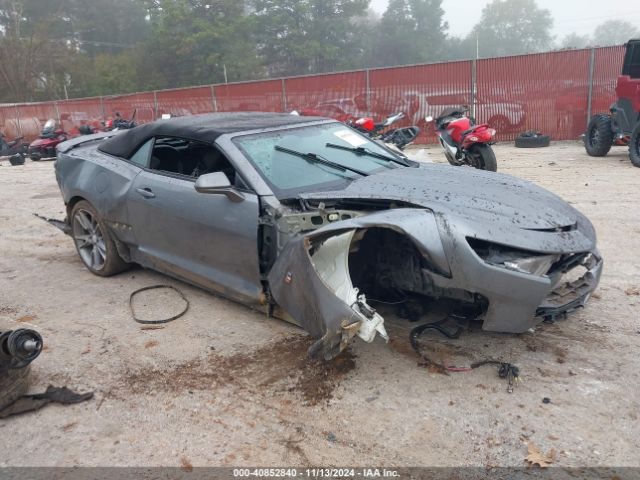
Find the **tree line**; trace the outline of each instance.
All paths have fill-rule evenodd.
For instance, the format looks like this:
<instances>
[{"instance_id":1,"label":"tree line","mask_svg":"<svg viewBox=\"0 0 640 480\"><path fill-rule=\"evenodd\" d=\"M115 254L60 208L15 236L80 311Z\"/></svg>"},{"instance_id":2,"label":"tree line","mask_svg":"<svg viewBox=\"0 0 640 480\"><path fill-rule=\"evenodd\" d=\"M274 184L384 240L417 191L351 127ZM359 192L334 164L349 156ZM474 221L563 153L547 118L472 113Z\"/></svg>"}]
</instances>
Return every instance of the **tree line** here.
<instances>
[{"instance_id":1,"label":"tree line","mask_svg":"<svg viewBox=\"0 0 640 480\"><path fill-rule=\"evenodd\" d=\"M534 0L494 0L484 7L480 21L464 37L450 35L441 0L390 0L385 13L379 14L370 8L369 0L0 0L0 102L19 102L71 98L325 72L539 52L555 48L580 48L590 45L609 45L623 42L639 32L625 21L604 22L590 37L573 34L558 40L552 35L553 19L549 11L539 7Z\"/></svg>"}]
</instances>

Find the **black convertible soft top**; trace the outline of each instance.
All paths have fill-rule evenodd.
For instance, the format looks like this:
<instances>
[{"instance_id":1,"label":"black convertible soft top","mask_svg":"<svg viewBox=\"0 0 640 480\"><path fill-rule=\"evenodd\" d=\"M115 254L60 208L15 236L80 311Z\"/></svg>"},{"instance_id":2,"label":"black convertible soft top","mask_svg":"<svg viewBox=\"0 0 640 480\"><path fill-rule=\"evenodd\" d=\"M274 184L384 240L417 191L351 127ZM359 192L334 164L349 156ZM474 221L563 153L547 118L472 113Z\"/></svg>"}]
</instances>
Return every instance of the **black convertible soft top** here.
<instances>
[{"instance_id":1,"label":"black convertible soft top","mask_svg":"<svg viewBox=\"0 0 640 480\"><path fill-rule=\"evenodd\" d=\"M129 158L136 151L138 147L151 137L160 136L172 136L209 143L213 142L221 135L230 133L300 124L322 119L317 117L303 117L289 114L257 112L235 112L231 113L215 113L195 115L161 120L139 126L118 134L102 143L98 148L102 152L122 158Z\"/></svg>"}]
</instances>

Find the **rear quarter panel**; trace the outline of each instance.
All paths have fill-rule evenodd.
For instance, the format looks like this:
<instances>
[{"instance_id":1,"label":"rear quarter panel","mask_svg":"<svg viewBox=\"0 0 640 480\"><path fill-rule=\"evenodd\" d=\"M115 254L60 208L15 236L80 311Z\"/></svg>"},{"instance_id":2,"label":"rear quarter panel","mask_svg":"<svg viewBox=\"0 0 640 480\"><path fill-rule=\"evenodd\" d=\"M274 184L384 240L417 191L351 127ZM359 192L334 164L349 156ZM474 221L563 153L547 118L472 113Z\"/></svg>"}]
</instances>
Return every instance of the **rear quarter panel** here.
<instances>
[{"instance_id":1,"label":"rear quarter panel","mask_svg":"<svg viewBox=\"0 0 640 480\"><path fill-rule=\"evenodd\" d=\"M132 239L127 238L129 229L125 228L113 228L114 223L128 225L127 194L136 176L142 169L123 160L99 152L95 144L63 152L59 152L55 167L57 181L62 193L65 205L69 206L69 202L78 197L86 200L97 209L101 216L110 226L118 238L126 242Z\"/></svg>"}]
</instances>

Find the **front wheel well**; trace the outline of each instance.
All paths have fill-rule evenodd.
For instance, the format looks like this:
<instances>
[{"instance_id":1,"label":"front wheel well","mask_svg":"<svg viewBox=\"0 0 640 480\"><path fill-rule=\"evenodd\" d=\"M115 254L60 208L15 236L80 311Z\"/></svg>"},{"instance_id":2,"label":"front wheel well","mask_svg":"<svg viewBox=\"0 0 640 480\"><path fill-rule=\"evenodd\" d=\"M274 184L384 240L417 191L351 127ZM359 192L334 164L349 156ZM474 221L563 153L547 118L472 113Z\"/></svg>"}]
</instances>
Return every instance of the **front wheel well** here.
<instances>
[{"instance_id":1,"label":"front wheel well","mask_svg":"<svg viewBox=\"0 0 640 480\"><path fill-rule=\"evenodd\" d=\"M73 209L77 203L84 200L86 201L86 199L80 196L74 196L67 202L66 207L67 219L70 224L71 220L71 213Z\"/></svg>"},{"instance_id":2,"label":"front wheel well","mask_svg":"<svg viewBox=\"0 0 640 480\"><path fill-rule=\"evenodd\" d=\"M391 306L401 312L400 317L404 316L408 309L419 313L413 320L419 319L420 315L433 307L434 311L444 310L469 319L480 319L488 309L489 301L477 293L453 286L449 288L440 287L434 280L434 276L442 276L407 235L386 227L370 227L358 231L355 235L350 248L348 266L352 284L371 302L377 307Z\"/></svg>"}]
</instances>

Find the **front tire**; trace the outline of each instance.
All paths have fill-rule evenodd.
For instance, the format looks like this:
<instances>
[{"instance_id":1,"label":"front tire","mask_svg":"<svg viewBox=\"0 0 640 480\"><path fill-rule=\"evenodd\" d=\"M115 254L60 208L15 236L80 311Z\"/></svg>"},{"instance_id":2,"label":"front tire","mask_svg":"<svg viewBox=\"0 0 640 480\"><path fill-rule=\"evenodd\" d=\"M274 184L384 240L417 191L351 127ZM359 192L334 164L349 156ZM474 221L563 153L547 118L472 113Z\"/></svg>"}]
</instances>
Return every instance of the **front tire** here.
<instances>
[{"instance_id":1,"label":"front tire","mask_svg":"<svg viewBox=\"0 0 640 480\"><path fill-rule=\"evenodd\" d=\"M119 255L115 244L108 229L97 211L89 202L82 200L73 207L70 218L72 236L78 253L85 266L93 273L99 276L108 277L126 270L129 265Z\"/></svg>"},{"instance_id":2,"label":"front tire","mask_svg":"<svg viewBox=\"0 0 640 480\"><path fill-rule=\"evenodd\" d=\"M612 130L612 123L610 115L601 114L593 116L589 122L584 138L585 148L589 156L600 157L606 156L613 144L614 134Z\"/></svg>"},{"instance_id":3,"label":"front tire","mask_svg":"<svg viewBox=\"0 0 640 480\"><path fill-rule=\"evenodd\" d=\"M631 163L636 167L640 167L640 123L638 123L635 128L631 136L629 144L629 152Z\"/></svg>"},{"instance_id":4,"label":"front tire","mask_svg":"<svg viewBox=\"0 0 640 480\"><path fill-rule=\"evenodd\" d=\"M497 162L494 151L489 145L481 144L475 144L468 150L467 157L469 160L468 164L475 168L493 172L497 171Z\"/></svg>"}]
</instances>

